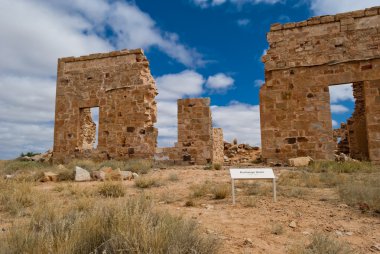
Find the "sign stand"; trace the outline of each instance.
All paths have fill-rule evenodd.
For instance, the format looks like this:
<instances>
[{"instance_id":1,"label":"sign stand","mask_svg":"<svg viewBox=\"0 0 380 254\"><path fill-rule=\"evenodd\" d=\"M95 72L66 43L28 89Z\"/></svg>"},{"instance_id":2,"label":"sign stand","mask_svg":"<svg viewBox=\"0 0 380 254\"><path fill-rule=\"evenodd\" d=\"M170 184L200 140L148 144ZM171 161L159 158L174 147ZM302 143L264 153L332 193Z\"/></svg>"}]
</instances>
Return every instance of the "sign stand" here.
<instances>
[{"instance_id":1,"label":"sign stand","mask_svg":"<svg viewBox=\"0 0 380 254\"><path fill-rule=\"evenodd\" d=\"M253 168L251 169L230 169L231 181L232 193L232 197L233 205L235 205L235 180L241 180L260 179L273 179L273 198L274 202L277 202L276 183L276 179L272 168Z\"/></svg>"}]
</instances>

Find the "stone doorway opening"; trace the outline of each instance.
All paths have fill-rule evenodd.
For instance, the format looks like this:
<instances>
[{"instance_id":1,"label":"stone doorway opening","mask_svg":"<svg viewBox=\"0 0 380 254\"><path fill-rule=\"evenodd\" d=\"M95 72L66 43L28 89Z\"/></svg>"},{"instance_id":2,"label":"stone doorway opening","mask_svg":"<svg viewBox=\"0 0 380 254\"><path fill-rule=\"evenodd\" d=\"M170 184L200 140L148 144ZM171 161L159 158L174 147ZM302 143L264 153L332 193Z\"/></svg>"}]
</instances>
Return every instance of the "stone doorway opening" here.
<instances>
[{"instance_id":1,"label":"stone doorway opening","mask_svg":"<svg viewBox=\"0 0 380 254\"><path fill-rule=\"evenodd\" d=\"M99 122L99 107L94 107L90 108L81 108L80 111L80 126L79 131L80 135L79 142L79 146L80 150L89 150L96 149L98 145Z\"/></svg>"},{"instance_id":2,"label":"stone doorway opening","mask_svg":"<svg viewBox=\"0 0 380 254\"><path fill-rule=\"evenodd\" d=\"M368 160L369 158L368 143L364 91L364 82L355 82L353 83L336 85L332 85L329 87L330 97L330 107L332 118L333 134L333 138L336 143L336 147L335 152L338 154L344 153L354 159L361 160Z\"/></svg>"}]
</instances>

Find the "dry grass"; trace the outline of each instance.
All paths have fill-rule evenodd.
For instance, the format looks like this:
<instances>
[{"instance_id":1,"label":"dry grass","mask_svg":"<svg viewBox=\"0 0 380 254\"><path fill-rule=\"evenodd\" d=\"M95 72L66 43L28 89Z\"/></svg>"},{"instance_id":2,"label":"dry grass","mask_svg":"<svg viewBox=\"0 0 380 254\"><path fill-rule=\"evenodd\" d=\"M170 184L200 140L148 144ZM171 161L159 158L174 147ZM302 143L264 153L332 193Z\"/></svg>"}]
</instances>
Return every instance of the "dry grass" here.
<instances>
[{"instance_id":1,"label":"dry grass","mask_svg":"<svg viewBox=\"0 0 380 254\"><path fill-rule=\"evenodd\" d=\"M17 216L22 216L26 214L28 208L35 204L35 203L38 198L32 192L32 184L27 182L22 182L8 181L0 180L0 211L8 212L12 215Z\"/></svg>"},{"instance_id":2,"label":"dry grass","mask_svg":"<svg viewBox=\"0 0 380 254\"><path fill-rule=\"evenodd\" d=\"M136 178L134 181L136 187L143 188L158 187L162 185L162 182L157 178L150 176L143 176Z\"/></svg>"},{"instance_id":3,"label":"dry grass","mask_svg":"<svg viewBox=\"0 0 380 254\"><path fill-rule=\"evenodd\" d=\"M359 179L355 178L351 178L351 180L344 183L338 187L340 198L349 205L358 206L363 210L370 209L376 211L380 213L380 174L375 174L373 175L369 175L363 176Z\"/></svg>"},{"instance_id":4,"label":"dry grass","mask_svg":"<svg viewBox=\"0 0 380 254\"><path fill-rule=\"evenodd\" d=\"M312 173L305 171L295 171L291 172L283 172L279 178L278 183L281 186L305 187L308 188L328 188L337 186L345 182L347 178L347 174L329 172L319 173Z\"/></svg>"},{"instance_id":5,"label":"dry grass","mask_svg":"<svg viewBox=\"0 0 380 254\"><path fill-rule=\"evenodd\" d=\"M179 181L179 178L177 174L173 173L171 173L168 177L168 181L175 182Z\"/></svg>"},{"instance_id":6,"label":"dry grass","mask_svg":"<svg viewBox=\"0 0 380 254\"><path fill-rule=\"evenodd\" d=\"M223 183L217 183L219 184L215 184L210 187L211 191L211 195L212 193L214 197L214 199L225 199L231 192L231 188L229 184Z\"/></svg>"},{"instance_id":7,"label":"dry grass","mask_svg":"<svg viewBox=\"0 0 380 254\"><path fill-rule=\"evenodd\" d=\"M100 202L93 202L83 199L81 204L63 208L53 204L49 204L44 207L40 207L34 211L29 222L10 229L6 232L0 253L123 253L216 253L218 249L218 244L216 240L201 234L195 222L186 220L180 217L173 216L165 212L156 212L149 201L144 197L128 201L122 200L118 201L108 200Z\"/></svg>"},{"instance_id":8,"label":"dry grass","mask_svg":"<svg viewBox=\"0 0 380 254\"><path fill-rule=\"evenodd\" d=\"M347 254L353 254L354 252L347 243L335 240L331 236L321 233L317 233L312 235L310 240L310 244L307 245L303 244L295 245L287 252L290 254Z\"/></svg>"},{"instance_id":9,"label":"dry grass","mask_svg":"<svg viewBox=\"0 0 380 254\"><path fill-rule=\"evenodd\" d=\"M378 168L373 165L369 162L361 162L357 161L345 162L323 161L316 161L310 165L306 170L310 172L319 173L323 172L344 173L356 173L354 172L368 173L378 171Z\"/></svg>"},{"instance_id":10,"label":"dry grass","mask_svg":"<svg viewBox=\"0 0 380 254\"><path fill-rule=\"evenodd\" d=\"M101 196L108 197L112 197L114 198L119 197L123 197L125 194L125 190L122 184L119 182L113 183L115 182L105 182L98 186L98 191L97 191Z\"/></svg>"}]
</instances>

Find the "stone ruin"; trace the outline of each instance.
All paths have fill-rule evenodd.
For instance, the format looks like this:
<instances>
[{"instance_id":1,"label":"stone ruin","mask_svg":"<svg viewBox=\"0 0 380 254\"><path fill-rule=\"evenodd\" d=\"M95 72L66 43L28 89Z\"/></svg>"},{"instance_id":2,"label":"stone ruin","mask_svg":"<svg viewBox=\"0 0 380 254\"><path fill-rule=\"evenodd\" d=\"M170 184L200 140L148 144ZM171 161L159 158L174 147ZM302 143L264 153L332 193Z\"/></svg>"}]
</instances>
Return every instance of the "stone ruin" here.
<instances>
[{"instance_id":1,"label":"stone ruin","mask_svg":"<svg viewBox=\"0 0 380 254\"><path fill-rule=\"evenodd\" d=\"M54 139L53 162L66 162L75 158L88 158L98 160L138 158L151 159L159 157L174 161L178 163L191 164L223 163L223 133L221 129L212 129L210 102L209 98L178 100L178 142L175 147L162 149L157 151L157 136L158 132L154 125L157 115L155 96L158 94L154 80L150 73L149 64L141 49L117 51L103 54L95 54L87 56L63 58L58 60L58 71ZM91 112L91 108L99 108L99 120L98 133ZM98 142L96 148L96 139L98 135Z\"/></svg>"},{"instance_id":2,"label":"stone ruin","mask_svg":"<svg viewBox=\"0 0 380 254\"><path fill-rule=\"evenodd\" d=\"M310 156L315 159L333 160L336 149L346 152L355 159L368 159L374 162L380 162L380 10L380 6L368 9L329 16L314 17L306 21L297 23L279 24L273 24L267 37L270 47L267 53L263 58L265 65L265 84L260 91L260 103L262 146L262 155L270 162L285 162L289 158L303 156ZM355 111L341 131L333 131L330 106L329 86L353 83L354 98L356 102ZM337 147L336 141L338 137L344 142Z\"/></svg>"},{"instance_id":3,"label":"stone ruin","mask_svg":"<svg viewBox=\"0 0 380 254\"><path fill-rule=\"evenodd\" d=\"M224 160L223 130L219 128L212 128L212 121L209 98L194 98L190 99L178 99L178 141L174 147L162 148L157 149L156 159L162 161L169 161L175 164L218 164L222 165Z\"/></svg>"},{"instance_id":4,"label":"stone ruin","mask_svg":"<svg viewBox=\"0 0 380 254\"><path fill-rule=\"evenodd\" d=\"M87 56L62 58L58 60L58 69L54 139L53 158L54 162L64 162L76 158L88 158L100 160L136 158L152 158L155 152L158 132L154 125L156 121L156 105L155 98L157 91L154 79L151 75L148 62L142 50L124 50L101 54L94 54ZM90 108L99 107L99 119L98 134L96 132L96 125L93 121ZM95 148L96 135L98 136L98 143Z\"/></svg>"}]
</instances>

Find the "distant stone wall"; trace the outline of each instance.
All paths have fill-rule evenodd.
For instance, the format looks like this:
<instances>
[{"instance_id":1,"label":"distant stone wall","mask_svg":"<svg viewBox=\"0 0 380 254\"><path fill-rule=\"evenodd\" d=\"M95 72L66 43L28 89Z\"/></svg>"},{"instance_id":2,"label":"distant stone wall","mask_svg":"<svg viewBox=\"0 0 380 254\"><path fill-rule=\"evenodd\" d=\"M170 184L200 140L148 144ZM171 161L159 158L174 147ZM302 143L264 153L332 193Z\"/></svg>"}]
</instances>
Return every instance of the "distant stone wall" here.
<instances>
[{"instance_id":1,"label":"distant stone wall","mask_svg":"<svg viewBox=\"0 0 380 254\"><path fill-rule=\"evenodd\" d=\"M157 140L157 129L153 127L156 120L156 106L155 97L157 93L155 82L150 72L149 63L141 49L136 50L125 50L79 57L59 58L57 84L53 158L57 163L75 158L112 159L143 158L153 158ZM92 107L99 107L99 123L98 144L97 148L92 149L94 134L94 126L89 112Z\"/></svg>"},{"instance_id":2,"label":"distant stone wall","mask_svg":"<svg viewBox=\"0 0 380 254\"><path fill-rule=\"evenodd\" d=\"M375 116L380 103L379 92L377 88L380 84L380 18L379 7L369 9L329 16L315 17L303 22L273 25L267 37L270 47L263 59L265 66L265 84L260 91L260 101L262 152L263 157L269 161L286 161L290 158L301 156L310 156L315 159L333 160L336 147L334 140L331 119L329 85L363 82L363 87L366 123L368 142L369 160L380 162L380 118Z\"/></svg>"},{"instance_id":3,"label":"distant stone wall","mask_svg":"<svg viewBox=\"0 0 380 254\"><path fill-rule=\"evenodd\" d=\"M158 160L167 161L171 161L176 164L195 164L202 165L214 163L223 164L223 137L222 129L213 129L210 106L210 98L192 98L190 99L180 99L177 101L178 105L178 141L174 147L162 148L158 148L155 157Z\"/></svg>"},{"instance_id":4,"label":"distant stone wall","mask_svg":"<svg viewBox=\"0 0 380 254\"><path fill-rule=\"evenodd\" d=\"M213 128L213 155L212 159L214 164L218 164L223 165L224 161L224 145L223 130L220 128Z\"/></svg>"}]
</instances>

